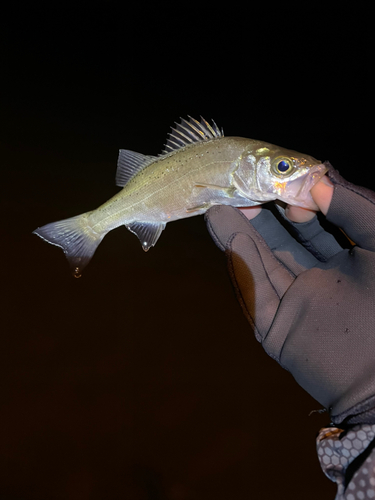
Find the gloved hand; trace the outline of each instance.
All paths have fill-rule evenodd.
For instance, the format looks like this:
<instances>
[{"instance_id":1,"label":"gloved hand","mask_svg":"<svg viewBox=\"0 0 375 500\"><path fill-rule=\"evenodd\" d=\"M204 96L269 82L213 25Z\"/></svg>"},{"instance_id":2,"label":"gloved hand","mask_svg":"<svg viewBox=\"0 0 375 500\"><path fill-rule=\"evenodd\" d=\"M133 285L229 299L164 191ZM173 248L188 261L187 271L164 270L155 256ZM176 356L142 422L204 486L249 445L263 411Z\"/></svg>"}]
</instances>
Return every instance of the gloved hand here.
<instances>
[{"instance_id":1,"label":"gloved hand","mask_svg":"<svg viewBox=\"0 0 375 500\"><path fill-rule=\"evenodd\" d=\"M237 296L258 340L270 356L291 373L299 384L330 412L333 423L375 423L375 192L356 186L343 179L331 166L327 174L334 186L333 197L326 216L327 220L342 229L357 246L344 250L331 235L323 230L316 216L310 221L300 224L288 222L288 232L268 209L263 209L251 222L237 209L227 206L213 206L206 215L208 229L218 247L226 251L230 274Z\"/></svg>"}]
</instances>

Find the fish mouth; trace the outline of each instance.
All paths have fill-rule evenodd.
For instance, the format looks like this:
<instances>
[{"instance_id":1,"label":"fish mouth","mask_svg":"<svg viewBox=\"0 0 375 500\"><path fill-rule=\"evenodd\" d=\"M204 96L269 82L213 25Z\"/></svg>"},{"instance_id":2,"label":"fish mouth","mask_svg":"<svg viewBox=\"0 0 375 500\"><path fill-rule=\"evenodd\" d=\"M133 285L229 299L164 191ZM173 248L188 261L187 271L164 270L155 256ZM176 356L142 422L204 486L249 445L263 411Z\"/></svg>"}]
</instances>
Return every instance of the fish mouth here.
<instances>
[{"instance_id":1,"label":"fish mouth","mask_svg":"<svg viewBox=\"0 0 375 500\"><path fill-rule=\"evenodd\" d=\"M325 175L328 170L327 166L322 163L312 167L303 175L294 180L290 181L287 185L284 195L279 199L290 205L297 206L308 209L318 211L319 209L312 197L310 191L313 186Z\"/></svg>"}]
</instances>

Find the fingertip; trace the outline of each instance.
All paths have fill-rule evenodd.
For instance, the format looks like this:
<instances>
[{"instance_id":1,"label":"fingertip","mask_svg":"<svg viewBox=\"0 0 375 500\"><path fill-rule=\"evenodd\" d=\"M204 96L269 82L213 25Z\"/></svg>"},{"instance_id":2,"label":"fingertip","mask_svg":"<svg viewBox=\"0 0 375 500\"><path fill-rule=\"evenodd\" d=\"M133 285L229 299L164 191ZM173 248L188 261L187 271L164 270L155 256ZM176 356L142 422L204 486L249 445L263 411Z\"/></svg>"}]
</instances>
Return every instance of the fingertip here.
<instances>
[{"instance_id":1,"label":"fingertip","mask_svg":"<svg viewBox=\"0 0 375 500\"><path fill-rule=\"evenodd\" d=\"M288 205L285 210L285 214L287 218L293 222L298 223L302 223L307 222L311 220L315 217L316 213L316 211L311 210L300 207Z\"/></svg>"},{"instance_id":2,"label":"fingertip","mask_svg":"<svg viewBox=\"0 0 375 500\"><path fill-rule=\"evenodd\" d=\"M258 205L259 206L245 207L239 208L240 211L245 215L248 220L251 220L255 218L261 212L262 208L262 207Z\"/></svg>"},{"instance_id":3,"label":"fingertip","mask_svg":"<svg viewBox=\"0 0 375 500\"><path fill-rule=\"evenodd\" d=\"M332 198L334 189L334 185L325 174L322 178L310 191L313 199L319 208L321 212L325 215L327 214Z\"/></svg>"},{"instance_id":4,"label":"fingertip","mask_svg":"<svg viewBox=\"0 0 375 500\"><path fill-rule=\"evenodd\" d=\"M221 250L225 250L226 247L229 240L234 233L248 232L250 224L247 219L238 209L231 206L219 205L211 208L205 213L205 218L208 230L211 236L214 240L216 244Z\"/></svg>"}]
</instances>

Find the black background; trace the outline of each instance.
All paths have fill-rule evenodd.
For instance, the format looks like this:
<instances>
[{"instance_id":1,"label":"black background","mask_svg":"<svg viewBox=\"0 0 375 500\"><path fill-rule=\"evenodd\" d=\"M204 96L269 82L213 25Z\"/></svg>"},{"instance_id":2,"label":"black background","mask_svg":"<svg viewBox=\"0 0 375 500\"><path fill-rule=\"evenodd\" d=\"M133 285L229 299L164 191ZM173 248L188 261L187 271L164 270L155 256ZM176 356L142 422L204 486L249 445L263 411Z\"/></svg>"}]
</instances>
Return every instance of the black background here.
<instances>
[{"instance_id":1,"label":"black background","mask_svg":"<svg viewBox=\"0 0 375 500\"><path fill-rule=\"evenodd\" d=\"M119 147L156 155L161 151L170 127L181 116L213 118L226 134L262 139L330 161L350 181L371 187L373 150L373 36L367 21L371 14L352 3L336 12L306 4L235 4L129 4L110 2L58 2L17 3L2 15L1 168L3 183L1 228L2 276L1 357L0 498L10 500L48 499L210 500L287 498L328 499L335 496L335 486L321 472L315 449L315 435L328 421L327 416L308 413L320 406L265 354L254 338L232 291L224 257L208 236L202 216L169 224L155 247L145 255L136 237L121 227L107 235L81 279L73 279L61 250L46 244L31 233L36 227L96 208L119 190L113 185Z\"/></svg>"}]
</instances>

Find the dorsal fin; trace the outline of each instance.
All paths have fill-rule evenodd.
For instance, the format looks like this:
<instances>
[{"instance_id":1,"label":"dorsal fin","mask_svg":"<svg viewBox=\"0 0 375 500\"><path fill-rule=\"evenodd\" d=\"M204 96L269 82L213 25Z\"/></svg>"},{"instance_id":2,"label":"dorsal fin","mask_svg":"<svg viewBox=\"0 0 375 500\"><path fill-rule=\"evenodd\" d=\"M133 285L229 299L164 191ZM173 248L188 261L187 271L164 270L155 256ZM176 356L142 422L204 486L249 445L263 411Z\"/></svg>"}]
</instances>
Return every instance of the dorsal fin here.
<instances>
[{"instance_id":1,"label":"dorsal fin","mask_svg":"<svg viewBox=\"0 0 375 500\"><path fill-rule=\"evenodd\" d=\"M181 118L181 123L176 123L176 127L172 127L164 149L160 156L167 154L186 146L198 142L203 142L217 138L224 137L223 130L220 130L214 121L210 124L202 117L200 122L189 116L189 121ZM155 161L159 157L153 156L148 156L128 150L119 150L119 154L117 166L116 179L116 185L123 187L138 173L146 167Z\"/></svg>"},{"instance_id":2,"label":"dorsal fin","mask_svg":"<svg viewBox=\"0 0 375 500\"><path fill-rule=\"evenodd\" d=\"M117 166L116 179L116 185L122 187L132 178L139 172L154 161L158 157L152 156L147 156L140 153L135 152L128 150L119 150L119 154Z\"/></svg>"},{"instance_id":3,"label":"dorsal fin","mask_svg":"<svg viewBox=\"0 0 375 500\"><path fill-rule=\"evenodd\" d=\"M222 130L221 131L213 120L211 126L202 116L200 122L189 116L189 122L181 117L181 123L176 123L176 127L171 127L171 131L164 148L162 155L166 154L196 142L201 142L225 136Z\"/></svg>"}]
</instances>

